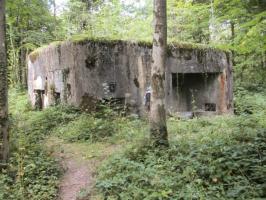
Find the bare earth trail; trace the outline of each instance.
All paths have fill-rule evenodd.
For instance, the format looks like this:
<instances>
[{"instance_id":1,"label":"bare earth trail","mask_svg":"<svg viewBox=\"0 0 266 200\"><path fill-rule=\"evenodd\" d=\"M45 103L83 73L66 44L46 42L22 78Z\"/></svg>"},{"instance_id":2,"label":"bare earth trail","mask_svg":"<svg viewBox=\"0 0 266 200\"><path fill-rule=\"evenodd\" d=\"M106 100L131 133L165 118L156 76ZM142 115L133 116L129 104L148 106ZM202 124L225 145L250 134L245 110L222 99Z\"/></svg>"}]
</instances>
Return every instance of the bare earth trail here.
<instances>
[{"instance_id":1,"label":"bare earth trail","mask_svg":"<svg viewBox=\"0 0 266 200\"><path fill-rule=\"evenodd\" d=\"M58 200L84 200L97 199L97 197L94 198L91 193L95 182L95 178L96 170L100 163L106 158L119 149L119 145L108 144L104 143L97 143L93 144L85 143L67 143L60 139L56 137L50 137L46 142L48 150L50 151L53 156L59 159L60 163L63 168L64 173L60 181L59 188L59 196Z\"/></svg>"}]
</instances>

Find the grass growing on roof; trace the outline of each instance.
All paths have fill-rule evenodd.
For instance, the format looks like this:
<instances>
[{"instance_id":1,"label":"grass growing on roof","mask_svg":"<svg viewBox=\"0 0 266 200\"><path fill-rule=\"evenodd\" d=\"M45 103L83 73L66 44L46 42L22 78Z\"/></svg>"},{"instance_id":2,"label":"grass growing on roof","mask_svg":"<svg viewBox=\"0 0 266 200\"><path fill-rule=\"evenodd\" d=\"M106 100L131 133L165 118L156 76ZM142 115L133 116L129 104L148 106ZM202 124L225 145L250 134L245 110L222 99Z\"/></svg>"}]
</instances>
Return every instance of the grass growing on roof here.
<instances>
[{"instance_id":1,"label":"grass growing on roof","mask_svg":"<svg viewBox=\"0 0 266 200\"><path fill-rule=\"evenodd\" d=\"M108 37L95 37L85 33L81 34L78 34L70 36L66 41L57 41L52 43L48 45L43 46L33 51L29 56L32 62L34 62L37 58L42 50L50 46L60 46L62 43L67 42L71 42L75 44L84 44L88 42L96 42L108 44L113 45L119 43L137 44L138 45L150 48L152 48L152 40L126 40L122 38ZM211 50L223 51L224 52L228 53L231 51L225 46L219 46L202 44L185 42L172 40L168 40L168 52L177 48L188 49Z\"/></svg>"}]
</instances>

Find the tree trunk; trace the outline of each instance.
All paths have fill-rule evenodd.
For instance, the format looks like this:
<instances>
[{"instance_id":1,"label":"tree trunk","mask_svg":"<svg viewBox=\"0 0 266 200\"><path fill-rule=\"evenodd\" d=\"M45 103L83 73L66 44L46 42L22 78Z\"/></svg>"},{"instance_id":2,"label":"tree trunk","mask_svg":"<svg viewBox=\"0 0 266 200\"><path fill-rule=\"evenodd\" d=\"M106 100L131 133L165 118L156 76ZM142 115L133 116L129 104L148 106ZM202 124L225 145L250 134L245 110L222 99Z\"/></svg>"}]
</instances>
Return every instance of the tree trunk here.
<instances>
[{"instance_id":1,"label":"tree trunk","mask_svg":"<svg viewBox=\"0 0 266 200\"><path fill-rule=\"evenodd\" d=\"M20 75L21 83L20 83L23 89L26 89L27 87L27 65L26 50L23 46L20 50L20 73L21 73Z\"/></svg>"},{"instance_id":2,"label":"tree trunk","mask_svg":"<svg viewBox=\"0 0 266 200\"><path fill-rule=\"evenodd\" d=\"M24 48L21 48L18 53L19 53L19 57L18 72L18 83L19 87L23 87L23 74L24 62L22 50Z\"/></svg>"},{"instance_id":3,"label":"tree trunk","mask_svg":"<svg viewBox=\"0 0 266 200\"><path fill-rule=\"evenodd\" d=\"M165 65L167 46L167 28L166 5L166 0L154 0L154 24L153 47L152 58L151 81L151 85L152 89L151 96L150 121L150 132L152 143L156 146L162 146L160 145L168 146L168 138L166 121L165 100Z\"/></svg>"},{"instance_id":4,"label":"tree trunk","mask_svg":"<svg viewBox=\"0 0 266 200\"><path fill-rule=\"evenodd\" d=\"M0 0L0 168L6 165L8 158L8 154L9 150L8 145L8 114L7 93L7 63L6 52L5 31L5 0Z\"/></svg>"},{"instance_id":5,"label":"tree trunk","mask_svg":"<svg viewBox=\"0 0 266 200\"><path fill-rule=\"evenodd\" d=\"M231 29L231 42L233 47L235 47L235 40L234 42L235 38L235 23L231 21L230 23ZM233 49L232 54L232 61L234 67L236 65L235 60L235 49Z\"/></svg>"}]
</instances>

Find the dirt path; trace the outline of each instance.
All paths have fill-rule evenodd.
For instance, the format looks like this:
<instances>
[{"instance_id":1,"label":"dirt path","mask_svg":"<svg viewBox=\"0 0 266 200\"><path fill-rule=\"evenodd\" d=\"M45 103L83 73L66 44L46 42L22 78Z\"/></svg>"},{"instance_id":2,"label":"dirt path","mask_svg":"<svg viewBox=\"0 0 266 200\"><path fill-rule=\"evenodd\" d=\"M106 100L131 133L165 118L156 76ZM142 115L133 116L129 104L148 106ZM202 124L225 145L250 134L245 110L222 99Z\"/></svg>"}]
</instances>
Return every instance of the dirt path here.
<instances>
[{"instance_id":1,"label":"dirt path","mask_svg":"<svg viewBox=\"0 0 266 200\"><path fill-rule=\"evenodd\" d=\"M59 188L59 199L62 200L76 200L81 189L86 189L87 190L92 187L93 182L93 170L90 165L90 162L82 161L81 162L78 158L73 155L67 155L69 154L68 152L66 157L62 155L61 159L61 163L64 169L65 173L62 178L61 181Z\"/></svg>"},{"instance_id":2,"label":"dirt path","mask_svg":"<svg viewBox=\"0 0 266 200\"><path fill-rule=\"evenodd\" d=\"M120 147L116 145L105 144L101 143L92 144L84 143L66 143L62 140L56 137L52 137L47 140L47 148L51 151L52 155L59 159L64 171L64 173L61 179L59 187L59 200L85 200L96 199L91 197L91 191L94 185L95 181L95 176L96 170L99 165L104 159L115 151Z\"/></svg>"}]
</instances>

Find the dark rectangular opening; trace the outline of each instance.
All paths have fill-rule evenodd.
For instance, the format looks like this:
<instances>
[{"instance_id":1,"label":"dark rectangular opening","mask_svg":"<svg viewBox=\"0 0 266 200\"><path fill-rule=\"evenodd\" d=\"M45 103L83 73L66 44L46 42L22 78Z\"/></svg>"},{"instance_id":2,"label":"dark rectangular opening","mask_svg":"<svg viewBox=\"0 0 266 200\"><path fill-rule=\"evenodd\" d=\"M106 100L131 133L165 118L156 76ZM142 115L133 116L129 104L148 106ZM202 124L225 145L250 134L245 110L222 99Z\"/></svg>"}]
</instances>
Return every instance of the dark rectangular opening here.
<instances>
[{"instance_id":1,"label":"dark rectangular opening","mask_svg":"<svg viewBox=\"0 0 266 200\"><path fill-rule=\"evenodd\" d=\"M99 111L101 110L99 109L106 108L105 106L107 105L113 109L113 110L118 111L122 111L125 105L125 98L109 98L107 99L102 99L101 104L97 104L97 108L95 108Z\"/></svg>"},{"instance_id":2,"label":"dark rectangular opening","mask_svg":"<svg viewBox=\"0 0 266 200\"><path fill-rule=\"evenodd\" d=\"M172 88L177 88L178 84L178 77L177 73L172 73Z\"/></svg>"},{"instance_id":3,"label":"dark rectangular opening","mask_svg":"<svg viewBox=\"0 0 266 200\"><path fill-rule=\"evenodd\" d=\"M205 111L216 111L216 104L214 103L205 103Z\"/></svg>"},{"instance_id":4,"label":"dark rectangular opening","mask_svg":"<svg viewBox=\"0 0 266 200\"><path fill-rule=\"evenodd\" d=\"M56 105L60 104L60 93L56 92L54 93L55 103Z\"/></svg>"},{"instance_id":5,"label":"dark rectangular opening","mask_svg":"<svg viewBox=\"0 0 266 200\"><path fill-rule=\"evenodd\" d=\"M67 83L67 97L71 96L71 84Z\"/></svg>"},{"instance_id":6,"label":"dark rectangular opening","mask_svg":"<svg viewBox=\"0 0 266 200\"><path fill-rule=\"evenodd\" d=\"M178 110L183 111L193 111L197 110L208 111L214 111L214 112L218 109L216 104L217 100L216 87L216 83L218 86L217 80L219 73L178 73L177 76L174 73L172 76L174 82L171 84L176 84L175 81L177 82L177 88L171 88L178 94L172 97L178 101L178 106L179 106ZM177 79L174 78L177 77Z\"/></svg>"},{"instance_id":7,"label":"dark rectangular opening","mask_svg":"<svg viewBox=\"0 0 266 200\"><path fill-rule=\"evenodd\" d=\"M109 85L109 89L110 93L114 93L116 90L116 83L114 82L110 82Z\"/></svg>"},{"instance_id":8,"label":"dark rectangular opening","mask_svg":"<svg viewBox=\"0 0 266 200\"><path fill-rule=\"evenodd\" d=\"M43 95L45 94L45 90L34 89L34 93L37 93Z\"/></svg>"},{"instance_id":9,"label":"dark rectangular opening","mask_svg":"<svg viewBox=\"0 0 266 200\"><path fill-rule=\"evenodd\" d=\"M45 90L34 90L35 100L35 109L38 110L42 110L43 108L43 95L45 94Z\"/></svg>"}]
</instances>

